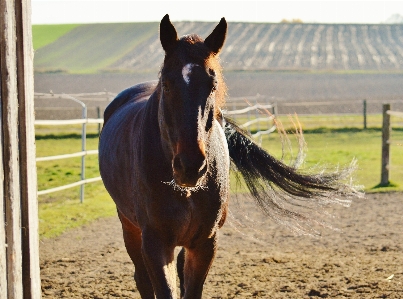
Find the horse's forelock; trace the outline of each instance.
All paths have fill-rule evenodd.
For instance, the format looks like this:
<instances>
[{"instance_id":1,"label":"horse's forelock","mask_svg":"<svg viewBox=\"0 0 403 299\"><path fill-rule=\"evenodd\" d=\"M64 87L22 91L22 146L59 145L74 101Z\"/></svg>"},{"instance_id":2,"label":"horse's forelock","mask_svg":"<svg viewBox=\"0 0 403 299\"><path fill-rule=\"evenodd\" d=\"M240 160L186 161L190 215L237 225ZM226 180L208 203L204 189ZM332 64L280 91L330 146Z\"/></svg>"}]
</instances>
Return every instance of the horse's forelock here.
<instances>
[{"instance_id":1,"label":"horse's forelock","mask_svg":"<svg viewBox=\"0 0 403 299\"><path fill-rule=\"evenodd\" d=\"M199 35L195 34L187 34L189 35L185 35L179 39L187 43L191 44L200 43L204 42L204 41Z\"/></svg>"}]
</instances>

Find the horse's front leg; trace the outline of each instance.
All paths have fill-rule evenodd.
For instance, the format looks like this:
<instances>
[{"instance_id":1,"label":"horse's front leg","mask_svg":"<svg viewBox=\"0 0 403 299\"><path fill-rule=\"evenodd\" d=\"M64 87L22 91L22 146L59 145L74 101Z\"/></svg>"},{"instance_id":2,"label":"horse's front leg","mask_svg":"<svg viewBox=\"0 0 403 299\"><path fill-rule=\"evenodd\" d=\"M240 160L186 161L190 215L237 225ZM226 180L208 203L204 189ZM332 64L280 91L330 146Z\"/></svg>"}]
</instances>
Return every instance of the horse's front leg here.
<instances>
[{"instance_id":1,"label":"horse's front leg","mask_svg":"<svg viewBox=\"0 0 403 299\"><path fill-rule=\"evenodd\" d=\"M174 260L174 249L175 247L162 231L160 232L151 228L147 228L142 230L142 253L154 290L157 299L177 299L176 290L176 274Z\"/></svg>"},{"instance_id":2,"label":"horse's front leg","mask_svg":"<svg viewBox=\"0 0 403 299\"><path fill-rule=\"evenodd\" d=\"M123 234L125 245L128 253L134 264L135 268L135 272L134 277L136 284L142 299L155 299L154 292L144 261L141 250L142 245L142 241L141 230L137 227L132 224L123 214L118 211L118 214L122 224Z\"/></svg>"},{"instance_id":3,"label":"horse's front leg","mask_svg":"<svg viewBox=\"0 0 403 299\"><path fill-rule=\"evenodd\" d=\"M199 244L193 248L187 248L185 254L184 277L184 299L200 299L202 296L203 286L206 278L215 256L217 239L216 234L210 238Z\"/></svg>"}]
</instances>

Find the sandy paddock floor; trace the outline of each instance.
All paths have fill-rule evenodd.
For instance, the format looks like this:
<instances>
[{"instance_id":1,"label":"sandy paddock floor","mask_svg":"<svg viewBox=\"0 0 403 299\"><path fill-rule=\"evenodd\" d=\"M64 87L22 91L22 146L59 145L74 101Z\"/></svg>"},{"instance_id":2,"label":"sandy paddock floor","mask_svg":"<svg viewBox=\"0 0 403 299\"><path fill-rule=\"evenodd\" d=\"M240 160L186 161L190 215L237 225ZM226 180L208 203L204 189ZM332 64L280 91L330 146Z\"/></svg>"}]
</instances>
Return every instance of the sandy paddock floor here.
<instances>
[{"instance_id":1,"label":"sandy paddock floor","mask_svg":"<svg viewBox=\"0 0 403 299\"><path fill-rule=\"evenodd\" d=\"M231 209L236 218L229 218L220 233L218 254L205 283L204 298L403 298L403 193L389 193L367 195L365 199L356 199L350 208L337 207L332 209L335 218L330 220L341 232L325 229L319 239L306 236L296 236L289 230L265 218L254 205L242 197L232 198ZM40 245L40 256L43 298L140 298L133 279L133 266L125 250L118 217L99 220L82 228L70 231L57 238L42 241Z\"/></svg>"}]
</instances>

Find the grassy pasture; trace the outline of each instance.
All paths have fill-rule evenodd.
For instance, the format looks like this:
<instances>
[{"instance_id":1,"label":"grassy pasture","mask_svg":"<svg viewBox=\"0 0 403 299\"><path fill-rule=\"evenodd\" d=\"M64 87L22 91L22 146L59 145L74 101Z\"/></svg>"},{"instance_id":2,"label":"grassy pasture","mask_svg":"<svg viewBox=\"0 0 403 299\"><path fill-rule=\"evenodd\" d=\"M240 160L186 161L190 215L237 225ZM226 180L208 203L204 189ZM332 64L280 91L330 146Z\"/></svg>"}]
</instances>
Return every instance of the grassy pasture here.
<instances>
[{"instance_id":1,"label":"grassy pasture","mask_svg":"<svg viewBox=\"0 0 403 299\"><path fill-rule=\"evenodd\" d=\"M104 70L129 53L137 46L158 32L158 28L157 23L123 23L121 24L88 24L77 27L76 30L66 33L63 38L43 49L36 54L34 63L35 71L40 72L62 72L83 74L84 73L96 73Z\"/></svg>"},{"instance_id":2,"label":"grassy pasture","mask_svg":"<svg viewBox=\"0 0 403 299\"><path fill-rule=\"evenodd\" d=\"M61 24L57 25L33 25L32 27L33 43L33 47L35 51L45 46L54 42L64 35L78 26L78 24Z\"/></svg>"},{"instance_id":3,"label":"grassy pasture","mask_svg":"<svg viewBox=\"0 0 403 299\"><path fill-rule=\"evenodd\" d=\"M58 235L68 229L79 226L101 217L111 216L115 214L115 206L103 186L102 182L96 182L96 183L85 185L85 199L82 205L79 201L79 193L80 187L73 188L49 194L39 196L39 210L40 232L40 237L53 237ZM70 158L61 160L37 162L38 182L38 189L43 190L74 182L80 180L80 174L81 170L80 163L81 158ZM36 145L37 147L37 156L40 157L77 152L81 150L81 136L77 133L68 133L70 134L46 135L37 135ZM89 178L99 176L98 165L98 160L96 155L86 156L86 177ZM98 139L97 135L89 135L87 141L87 150L97 149Z\"/></svg>"},{"instance_id":4,"label":"grassy pasture","mask_svg":"<svg viewBox=\"0 0 403 299\"><path fill-rule=\"evenodd\" d=\"M318 165L325 165L330 167L348 165L353 158L357 158L359 167L356 173L356 183L364 186L366 191L403 191L403 155L401 155L403 143L403 130L393 130L392 135L393 145L391 149L391 172L390 176L393 186L386 188L375 188L380 181L381 135L381 130L377 128L367 130L343 128L328 128L312 130L307 129L304 135L308 149L304 168L309 168ZM56 236L68 229L79 226L101 217L111 216L116 214L115 206L101 182L85 185L85 197L83 205L79 203L79 187L41 196L39 200L40 236L46 238ZM80 127L73 127L65 131L58 131L54 134L50 134L50 129L42 126L37 128L37 157L77 152L81 149ZM80 158L73 158L61 160L37 163L39 191L80 180ZM262 144L269 152L278 158L282 156L281 143L277 132L262 138ZM99 176L97 155L86 157L86 178ZM87 140L87 150L96 149L98 144L97 126L89 126L89 134ZM289 133L289 138L296 155L296 139ZM285 162L291 161L290 155L285 155ZM283 120L284 127L291 127ZM237 191L242 193L242 187Z\"/></svg>"}]
</instances>

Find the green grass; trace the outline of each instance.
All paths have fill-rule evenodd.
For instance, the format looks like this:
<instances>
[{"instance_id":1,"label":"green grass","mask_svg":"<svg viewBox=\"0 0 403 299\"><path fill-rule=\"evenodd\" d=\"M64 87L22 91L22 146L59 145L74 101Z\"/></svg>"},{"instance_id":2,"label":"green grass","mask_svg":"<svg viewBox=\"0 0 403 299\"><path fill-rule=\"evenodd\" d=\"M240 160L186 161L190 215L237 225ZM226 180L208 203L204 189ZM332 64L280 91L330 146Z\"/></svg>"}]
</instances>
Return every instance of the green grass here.
<instances>
[{"instance_id":1,"label":"green grass","mask_svg":"<svg viewBox=\"0 0 403 299\"><path fill-rule=\"evenodd\" d=\"M115 205L104 188L101 182L85 185L85 201L80 205L79 198L79 189L75 188L55 193L52 194L53 200L45 201L44 199L47 195L40 196L39 207L39 232L40 238L48 238L55 237L70 229L87 224L99 218L108 217L116 215L116 210Z\"/></svg>"},{"instance_id":2,"label":"green grass","mask_svg":"<svg viewBox=\"0 0 403 299\"><path fill-rule=\"evenodd\" d=\"M65 231L85 224L99 218L116 215L116 209L114 204L101 182L85 185L85 194L84 203L80 205L79 198L80 187L73 188L57 192L39 196L39 233L41 238L49 238L59 235ZM81 171L80 162L81 158L66 159L53 161L37 162L38 182L38 190L43 190L75 182L80 180ZM68 134L70 135L57 135L57 138L47 135L43 135L37 136L36 144L38 157L56 155L77 152L81 150L81 135ZM99 176L97 155L86 156L86 178L90 178ZM96 135L91 135L92 137L87 139L87 150L97 149L98 139Z\"/></svg>"},{"instance_id":3,"label":"green grass","mask_svg":"<svg viewBox=\"0 0 403 299\"><path fill-rule=\"evenodd\" d=\"M342 128L321 128L323 129L307 130L304 135L308 147L305 165L305 169L319 165L323 165L331 167L348 165L354 158L358 160L358 169L355 175L356 183L364 186L367 192L394 191L403 191L403 157L401 153L403 149L403 130L393 130L392 134L390 186L381 188L378 185L380 181L381 135L380 129L367 130ZM74 188L54 193L39 196L39 203L40 235L42 239L56 236L67 230L90 222L98 218L116 215L115 205L104 188L101 182L85 185L85 197L83 205L79 203L79 188ZM73 158L61 160L37 163L39 191L80 180L80 158ZM79 133L74 133L49 135L48 128L45 134L37 135L37 157L77 152L81 150L81 141ZM263 138L262 145L275 157L280 158L282 154L281 143L277 132ZM99 176L97 155L86 157L86 178ZM96 134L91 134L87 140L87 150L97 149L98 139ZM293 149L297 149L295 139L292 134L289 134ZM286 156L284 162L290 162L290 156ZM234 174L231 183L235 186ZM243 192L244 188L239 188L237 192Z\"/></svg>"},{"instance_id":4,"label":"green grass","mask_svg":"<svg viewBox=\"0 0 403 299\"><path fill-rule=\"evenodd\" d=\"M62 24L58 25L33 25L32 27L33 43L33 47L35 51L45 46L54 42L64 35L78 26L78 24Z\"/></svg>"},{"instance_id":5,"label":"green grass","mask_svg":"<svg viewBox=\"0 0 403 299\"><path fill-rule=\"evenodd\" d=\"M45 125L35 125L36 139L65 139L66 137L79 138L81 139L82 125L78 124L78 125L61 126ZM91 137L95 137L99 133L98 124L87 124L86 126L87 136Z\"/></svg>"},{"instance_id":6,"label":"green grass","mask_svg":"<svg viewBox=\"0 0 403 299\"><path fill-rule=\"evenodd\" d=\"M386 188L379 188L381 169L381 130L376 130L358 131L354 129L334 130L334 131L327 129L325 133L313 133L305 132L304 136L307 144L306 161L304 168L308 169L317 165L337 166L347 166L353 159L357 159L358 163L358 168L355 175L356 183L364 186L366 192L383 191L403 191L403 155L401 155L402 149L403 131L392 131L393 146L391 148L391 161L390 178L392 183L390 187ZM280 157L282 152L281 145L279 141L278 134L273 134L263 140L263 146L271 153L275 156ZM293 146L295 152L297 148L295 137L290 136ZM284 161L290 160L288 155ZM294 152L294 156L298 153Z\"/></svg>"},{"instance_id":7,"label":"green grass","mask_svg":"<svg viewBox=\"0 0 403 299\"><path fill-rule=\"evenodd\" d=\"M115 71L110 67L117 61L132 51L139 45L152 37L157 35L158 29L158 23L123 23L119 24L90 24L82 25L71 31L47 47L42 49L36 53L34 62L35 72L61 72L87 74L105 71Z\"/></svg>"}]
</instances>

